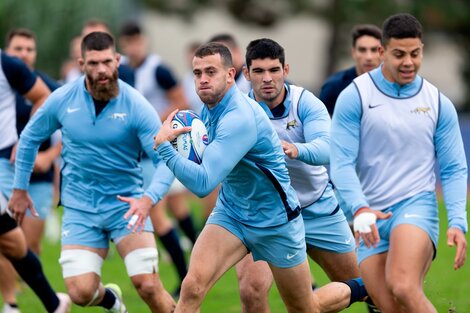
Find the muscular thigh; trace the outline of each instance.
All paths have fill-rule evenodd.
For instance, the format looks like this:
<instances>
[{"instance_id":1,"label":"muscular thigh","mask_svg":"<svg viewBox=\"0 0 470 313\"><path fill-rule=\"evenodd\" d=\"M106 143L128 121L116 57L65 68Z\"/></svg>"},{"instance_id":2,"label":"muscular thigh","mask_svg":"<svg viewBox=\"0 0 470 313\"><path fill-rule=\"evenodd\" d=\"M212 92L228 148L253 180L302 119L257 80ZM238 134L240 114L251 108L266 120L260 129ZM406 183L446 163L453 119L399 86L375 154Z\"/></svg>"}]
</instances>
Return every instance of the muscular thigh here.
<instances>
[{"instance_id":1,"label":"muscular thigh","mask_svg":"<svg viewBox=\"0 0 470 313\"><path fill-rule=\"evenodd\" d=\"M387 260L386 273L387 279L390 281L398 280L402 282L408 281L411 285L421 285L427 272L430 267L434 253L434 249L432 241L427 233L420 227L410 224L401 224L392 231L390 242L390 247Z\"/></svg>"},{"instance_id":2,"label":"muscular thigh","mask_svg":"<svg viewBox=\"0 0 470 313\"><path fill-rule=\"evenodd\" d=\"M307 252L310 257L322 268L327 275L331 281L343 281L359 277L360 276L359 269L357 263L357 259L355 251L348 252L344 253L339 253L327 251L315 248L308 248Z\"/></svg>"}]
</instances>

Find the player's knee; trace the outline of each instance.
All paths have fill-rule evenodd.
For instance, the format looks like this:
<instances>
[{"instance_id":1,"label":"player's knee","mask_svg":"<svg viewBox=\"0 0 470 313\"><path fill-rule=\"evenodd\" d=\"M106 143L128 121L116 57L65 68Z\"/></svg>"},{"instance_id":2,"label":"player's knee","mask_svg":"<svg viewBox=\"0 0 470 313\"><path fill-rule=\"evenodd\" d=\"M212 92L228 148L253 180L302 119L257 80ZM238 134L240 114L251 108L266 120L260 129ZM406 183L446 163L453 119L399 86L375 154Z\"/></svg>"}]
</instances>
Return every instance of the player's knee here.
<instances>
[{"instance_id":1,"label":"player's knee","mask_svg":"<svg viewBox=\"0 0 470 313\"><path fill-rule=\"evenodd\" d=\"M197 275L193 275L189 272L184 279L182 283L180 298L191 299L200 299L204 296L207 291L207 286L203 282Z\"/></svg>"},{"instance_id":2,"label":"player's knee","mask_svg":"<svg viewBox=\"0 0 470 313\"><path fill-rule=\"evenodd\" d=\"M138 275L140 276L136 276L132 277L132 281L139 295L142 299L150 299L152 298L158 293L159 289L159 285L157 280L153 278L149 279L148 275Z\"/></svg>"},{"instance_id":3,"label":"player's knee","mask_svg":"<svg viewBox=\"0 0 470 313\"><path fill-rule=\"evenodd\" d=\"M408 280L404 279L389 279L388 278L387 283L388 288L394 297L400 301L398 302L406 302L406 299L410 298L412 299L416 299L417 292L419 291L417 284L412 283Z\"/></svg>"},{"instance_id":4,"label":"player's knee","mask_svg":"<svg viewBox=\"0 0 470 313\"><path fill-rule=\"evenodd\" d=\"M240 298L242 302L247 305L251 303L258 303L263 301L267 301L269 289L271 285L264 280L253 278L251 279L245 279L241 280L239 285L240 293Z\"/></svg>"},{"instance_id":5,"label":"player's knee","mask_svg":"<svg viewBox=\"0 0 470 313\"><path fill-rule=\"evenodd\" d=\"M96 300L99 294L98 289L90 286L86 286L82 284L69 283L67 286L67 292L71 299L73 303L79 306L83 307L88 306Z\"/></svg>"}]
</instances>

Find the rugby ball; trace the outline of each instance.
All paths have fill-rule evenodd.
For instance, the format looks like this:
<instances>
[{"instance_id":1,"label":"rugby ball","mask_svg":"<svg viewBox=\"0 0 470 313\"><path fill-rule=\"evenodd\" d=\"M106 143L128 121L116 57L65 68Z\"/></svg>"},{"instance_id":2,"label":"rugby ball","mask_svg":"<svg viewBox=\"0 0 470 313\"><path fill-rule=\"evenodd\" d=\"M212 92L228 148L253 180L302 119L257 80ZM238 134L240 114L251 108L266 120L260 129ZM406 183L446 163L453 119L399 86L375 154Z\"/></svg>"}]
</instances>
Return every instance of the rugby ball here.
<instances>
[{"instance_id":1,"label":"rugby ball","mask_svg":"<svg viewBox=\"0 0 470 313\"><path fill-rule=\"evenodd\" d=\"M208 139L207 130L204 124L196 113L190 110L180 110L174 117L171 123L171 127L175 129L189 126L193 128L190 132L179 135L176 139L171 142L176 151L185 158L190 160L198 164L202 163L202 157L205 149L208 144Z\"/></svg>"}]
</instances>

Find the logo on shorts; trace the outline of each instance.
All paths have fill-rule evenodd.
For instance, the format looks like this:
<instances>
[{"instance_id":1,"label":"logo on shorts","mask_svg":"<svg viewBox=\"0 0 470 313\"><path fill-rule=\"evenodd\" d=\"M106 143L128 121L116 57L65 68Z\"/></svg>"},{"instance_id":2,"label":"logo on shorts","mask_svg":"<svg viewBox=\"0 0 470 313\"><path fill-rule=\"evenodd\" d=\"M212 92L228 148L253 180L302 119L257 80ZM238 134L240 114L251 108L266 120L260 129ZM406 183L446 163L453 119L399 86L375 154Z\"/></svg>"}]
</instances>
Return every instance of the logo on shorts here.
<instances>
[{"instance_id":1,"label":"logo on shorts","mask_svg":"<svg viewBox=\"0 0 470 313\"><path fill-rule=\"evenodd\" d=\"M417 214L413 214L405 213L404 216L404 218L420 218L421 216Z\"/></svg>"},{"instance_id":2,"label":"logo on shorts","mask_svg":"<svg viewBox=\"0 0 470 313\"><path fill-rule=\"evenodd\" d=\"M62 235L62 237L68 237L70 230L63 230Z\"/></svg>"},{"instance_id":3,"label":"logo on shorts","mask_svg":"<svg viewBox=\"0 0 470 313\"><path fill-rule=\"evenodd\" d=\"M296 256L299 252L298 250L297 252L293 254L289 254L288 252L287 256L287 260L290 260Z\"/></svg>"},{"instance_id":4,"label":"logo on shorts","mask_svg":"<svg viewBox=\"0 0 470 313\"><path fill-rule=\"evenodd\" d=\"M350 243L352 239L350 238L349 238L345 240L345 244L350 244Z\"/></svg>"}]
</instances>

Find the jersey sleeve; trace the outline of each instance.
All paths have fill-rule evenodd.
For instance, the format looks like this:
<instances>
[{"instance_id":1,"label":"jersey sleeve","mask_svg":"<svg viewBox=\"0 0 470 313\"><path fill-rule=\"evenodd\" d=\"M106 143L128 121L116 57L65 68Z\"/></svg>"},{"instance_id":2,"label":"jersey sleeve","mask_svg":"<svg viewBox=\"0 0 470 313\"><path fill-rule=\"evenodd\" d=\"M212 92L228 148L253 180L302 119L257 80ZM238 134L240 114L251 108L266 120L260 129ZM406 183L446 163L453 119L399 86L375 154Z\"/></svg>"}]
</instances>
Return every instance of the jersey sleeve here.
<instances>
[{"instance_id":1,"label":"jersey sleeve","mask_svg":"<svg viewBox=\"0 0 470 313\"><path fill-rule=\"evenodd\" d=\"M161 144L157 150L159 155L166 163L170 169L175 175L188 189L199 197L203 197L210 193L232 170L247 153L256 142L257 136L256 126L253 118L251 121L243 120L235 114L228 113L220 120L217 127L216 136L205 149L201 164L199 165L189 160L185 159L174 150L168 142Z\"/></svg>"},{"instance_id":2,"label":"jersey sleeve","mask_svg":"<svg viewBox=\"0 0 470 313\"><path fill-rule=\"evenodd\" d=\"M170 68L165 65L161 64L155 70L155 77L158 84L165 90L169 90L176 86L177 85L177 81Z\"/></svg>"},{"instance_id":3,"label":"jersey sleeve","mask_svg":"<svg viewBox=\"0 0 470 313\"><path fill-rule=\"evenodd\" d=\"M32 117L22 132L20 138L16 153L15 170L14 188L25 190L28 188L30 178L37 153L41 143L51 136L55 131L61 127L58 117L60 106L62 102L58 96L54 94L48 97L44 104L42 105Z\"/></svg>"},{"instance_id":4,"label":"jersey sleeve","mask_svg":"<svg viewBox=\"0 0 470 313\"><path fill-rule=\"evenodd\" d=\"M305 163L312 165L325 165L329 163L329 156L330 152L329 143L330 138L329 134L331 121L328 113L323 103L310 92L303 92L298 108L298 113L299 117L302 122L304 130L305 143L295 143L299 153L298 159Z\"/></svg>"},{"instance_id":5,"label":"jersey sleeve","mask_svg":"<svg viewBox=\"0 0 470 313\"><path fill-rule=\"evenodd\" d=\"M27 66L18 58L9 56L2 52L0 55L2 68L7 79L11 87L24 96L34 85L37 79L36 74L29 70Z\"/></svg>"},{"instance_id":6,"label":"jersey sleeve","mask_svg":"<svg viewBox=\"0 0 470 313\"><path fill-rule=\"evenodd\" d=\"M157 133L162 124L157 113L145 99L139 95L141 101L137 112L136 127L138 136L144 151L151 159L156 169L153 176L150 184L143 194L147 196L156 204L168 191L175 177L153 149L154 143L153 138Z\"/></svg>"},{"instance_id":7,"label":"jersey sleeve","mask_svg":"<svg viewBox=\"0 0 470 313\"><path fill-rule=\"evenodd\" d=\"M440 97L440 109L437 127L434 139L440 171L440 177L444 195L444 199L448 215L448 226L459 228L464 232L468 232L468 227L466 207L467 191L467 165L463 142L456 111L453 104L448 98L441 94Z\"/></svg>"},{"instance_id":8,"label":"jersey sleeve","mask_svg":"<svg viewBox=\"0 0 470 313\"><path fill-rule=\"evenodd\" d=\"M332 120L330 140L330 164L331 178L336 188L343 207L346 211L350 211L354 214L358 209L365 206L369 206L362 190L360 182L355 169L359 151L361 117L362 113L360 96L354 84L351 84L341 92L338 98Z\"/></svg>"}]
</instances>

